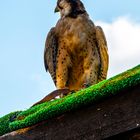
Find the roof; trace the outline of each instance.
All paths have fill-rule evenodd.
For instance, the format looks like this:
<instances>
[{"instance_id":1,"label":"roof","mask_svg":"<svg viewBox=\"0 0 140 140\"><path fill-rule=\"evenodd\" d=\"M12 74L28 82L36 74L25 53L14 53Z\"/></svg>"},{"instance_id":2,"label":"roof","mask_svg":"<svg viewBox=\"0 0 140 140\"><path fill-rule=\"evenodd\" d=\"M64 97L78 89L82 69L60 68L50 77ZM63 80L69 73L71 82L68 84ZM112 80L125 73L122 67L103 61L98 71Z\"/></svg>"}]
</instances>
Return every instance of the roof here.
<instances>
[{"instance_id":1,"label":"roof","mask_svg":"<svg viewBox=\"0 0 140 140\"><path fill-rule=\"evenodd\" d=\"M106 97L110 97L116 95L119 91L132 87L136 86L140 84L140 65L137 66L129 70L109 79L101 82L88 88L81 90L73 94L67 96L63 98L57 99L53 101L47 102L44 103L30 108L24 111L20 111L11 113L1 118L0 119L0 135L2 135L9 132L23 128L33 125L34 125L42 121L58 116L67 112L81 108L85 106L93 104L101 100L101 99L105 99Z\"/></svg>"}]
</instances>

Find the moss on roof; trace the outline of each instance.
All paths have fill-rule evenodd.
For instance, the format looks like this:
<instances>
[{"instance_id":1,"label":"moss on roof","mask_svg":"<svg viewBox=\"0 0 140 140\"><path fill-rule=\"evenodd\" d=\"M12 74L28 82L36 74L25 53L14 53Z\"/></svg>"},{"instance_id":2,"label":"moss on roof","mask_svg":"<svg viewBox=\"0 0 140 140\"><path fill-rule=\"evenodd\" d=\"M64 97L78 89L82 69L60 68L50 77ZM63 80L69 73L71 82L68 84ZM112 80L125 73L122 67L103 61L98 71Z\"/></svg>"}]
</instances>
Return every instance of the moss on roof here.
<instances>
[{"instance_id":1,"label":"moss on roof","mask_svg":"<svg viewBox=\"0 0 140 140\"><path fill-rule=\"evenodd\" d=\"M108 97L116 94L120 91L130 87L136 86L136 85L140 84L140 65L138 65L138 66L125 72L107 80L105 80L101 82L86 89L84 89L75 93L59 99L41 104L30 108L27 110L20 112L18 112L12 113L1 118L0 119L0 135L2 135L8 132L9 132L23 128L36 124L40 122L62 114L82 107L87 105L92 104L106 97ZM11 118L17 118L15 119L10 120L12 119Z\"/></svg>"},{"instance_id":2,"label":"moss on roof","mask_svg":"<svg viewBox=\"0 0 140 140\"><path fill-rule=\"evenodd\" d=\"M1 118L0 119L0 136L11 131L12 131L9 126L10 121L14 120L17 116L17 115L22 112L18 111L17 112L13 112Z\"/></svg>"}]
</instances>

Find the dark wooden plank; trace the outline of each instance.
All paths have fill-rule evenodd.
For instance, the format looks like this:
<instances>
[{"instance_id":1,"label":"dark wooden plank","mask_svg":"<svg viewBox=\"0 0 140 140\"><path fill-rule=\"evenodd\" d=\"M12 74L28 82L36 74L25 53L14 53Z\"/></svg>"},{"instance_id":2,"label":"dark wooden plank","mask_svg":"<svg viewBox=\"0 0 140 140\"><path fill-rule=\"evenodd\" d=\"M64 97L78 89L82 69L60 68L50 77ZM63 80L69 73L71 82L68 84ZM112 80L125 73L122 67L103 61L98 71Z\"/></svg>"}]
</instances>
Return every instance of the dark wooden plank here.
<instances>
[{"instance_id":1,"label":"dark wooden plank","mask_svg":"<svg viewBox=\"0 0 140 140\"><path fill-rule=\"evenodd\" d=\"M138 129L136 129L122 133L119 134L105 139L103 140L140 140L140 128Z\"/></svg>"},{"instance_id":2,"label":"dark wooden plank","mask_svg":"<svg viewBox=\"0 0 140 140\"><path fill-rule=\"evenodd\" d=\"M28 130L22 130L15 132L13 132L7 135L0 138L0 140L46 140L44 139L51 140L98 140L108 138L114 135L115 135L126 132L131 132L131 131L140 127L140 84L139 86L129 89L122 91L115 96L108 98L97 103L93 105L71 112L65 114L56 118L51 119L41 123L29 128Z\"/></svg>"}]
</instances>

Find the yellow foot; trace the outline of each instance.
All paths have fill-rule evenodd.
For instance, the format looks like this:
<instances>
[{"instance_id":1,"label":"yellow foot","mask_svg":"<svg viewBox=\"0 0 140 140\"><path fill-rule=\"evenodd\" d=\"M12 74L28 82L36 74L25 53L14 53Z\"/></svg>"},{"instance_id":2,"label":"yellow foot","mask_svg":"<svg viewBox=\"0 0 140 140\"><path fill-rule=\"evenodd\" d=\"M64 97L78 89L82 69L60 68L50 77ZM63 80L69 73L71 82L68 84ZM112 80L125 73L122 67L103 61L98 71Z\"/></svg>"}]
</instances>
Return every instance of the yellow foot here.
<instances>
[{"instance_id":1,"label":"yellow foot","mask_svg":"<svg viewBox=\"0 0 140 140\"><path fill-rule=\"evenodd\" d=\"M90 86L88 83L84 83L82 87L82 89L87 88Z\"/></svg>"}]
</instances>

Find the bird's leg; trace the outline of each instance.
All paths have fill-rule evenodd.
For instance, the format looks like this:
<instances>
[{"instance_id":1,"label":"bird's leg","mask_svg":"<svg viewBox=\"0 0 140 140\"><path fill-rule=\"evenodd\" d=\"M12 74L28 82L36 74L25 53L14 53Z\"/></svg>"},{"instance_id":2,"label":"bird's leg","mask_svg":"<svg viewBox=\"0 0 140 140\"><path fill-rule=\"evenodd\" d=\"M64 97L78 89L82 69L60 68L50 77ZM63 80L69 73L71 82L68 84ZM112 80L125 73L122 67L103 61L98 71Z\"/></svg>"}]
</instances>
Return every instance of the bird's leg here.
<instances>
[{"instance_id":1,"label":"bird's leg","mask_svg":"<svg viewBox=\"0 0 140 140\"><path fill-rule=\"evenodd\" d=\"M60 47L58 51L59 52L57 57L57 61L56 76L56 87L59 89L68 89L67 85L68 77L68 68L70 65L70 58L68 54L66 49L64 47ZM63 96L62 94L61 97Z\"/></svg>"},{"instance_id":2,"label":"bird's leg","mask_svg":"<svg viewBox=\"0 0 140 140\"><path fill-rule=\"evenodd\" d=\"M61 98L62 98L70 94L74 93L75 92L71 91L67 88L63 89L64 90L69 91L67 92L63 92L63 90L59 96ZM62 89L58 89L61 91Z\"/></svg>"},{"instance_id":3,"label":"bird's leg","mask_svg":"<svg viewBox=\"0 0 140 140\"><path fill-rule=\"evenodd\" d=\"M82 89L87 88L91 85L87 83L84 83L82 87Z\"/></svg>"},{"instance_id":4,"label":"bird's leg","mask_svg":"<svg viewBox=\"0 0 140 140\"><path fill-rule=\"evenodd\" d=\"M98 83L98 77L99 73L98 75L99 68L99 64L97 59L96 61L94 58L94 62L92 58L91 58L87 61L89 62L89 66L88 64L86 65L84 74L85 76L85 80L83 84L83 87L86 88L97 83Z\"/></svg>"},{"instance_id":5,"label":"bird's leg","mask_svg":"<svg viewBox=\"0 0 140 140\"><path fill-rule=\"evenodd\" d=\"M64 67L60 67L62 68L57 69L57 71L56 78L57 76L56 81L56 87L59 89L70 89L66 86L67 80L67 72L66 67L64 71ZM63 93L59 96L62 97L63 97ZM65 72L65 70L66 70L66 71Z\"/></svg>"}]
</instances>

